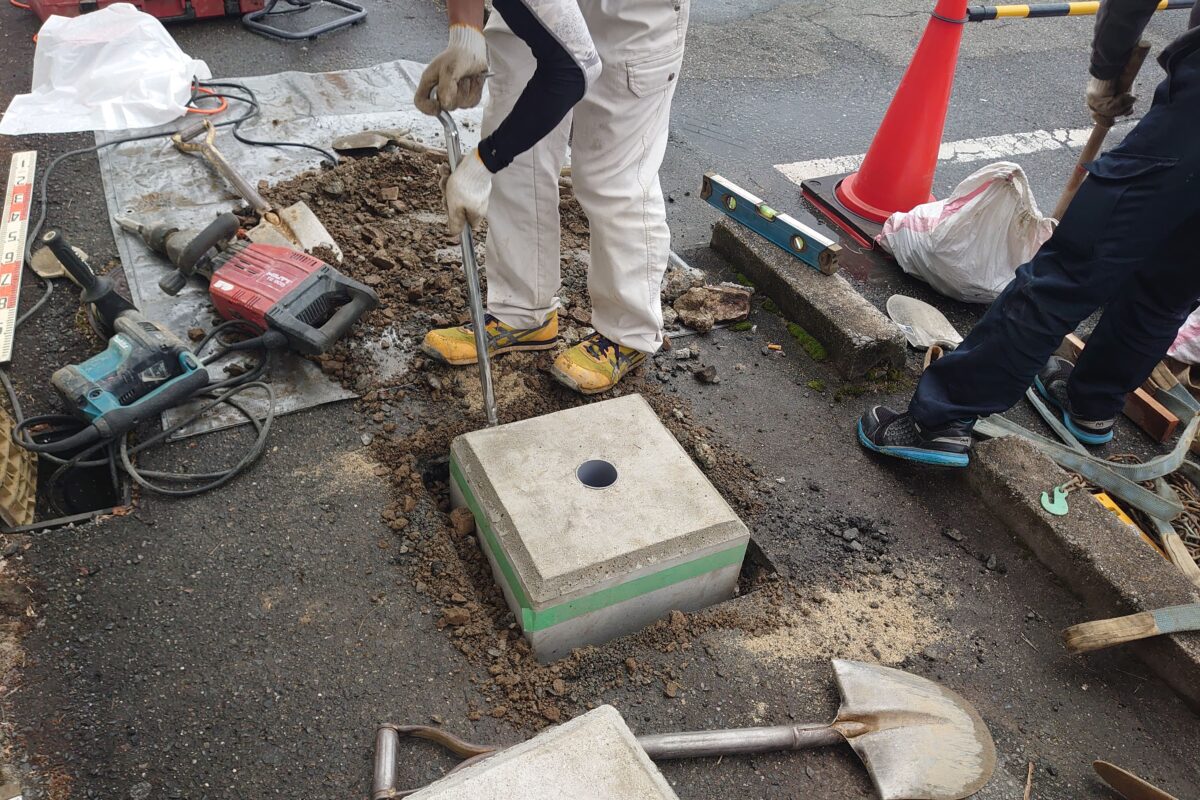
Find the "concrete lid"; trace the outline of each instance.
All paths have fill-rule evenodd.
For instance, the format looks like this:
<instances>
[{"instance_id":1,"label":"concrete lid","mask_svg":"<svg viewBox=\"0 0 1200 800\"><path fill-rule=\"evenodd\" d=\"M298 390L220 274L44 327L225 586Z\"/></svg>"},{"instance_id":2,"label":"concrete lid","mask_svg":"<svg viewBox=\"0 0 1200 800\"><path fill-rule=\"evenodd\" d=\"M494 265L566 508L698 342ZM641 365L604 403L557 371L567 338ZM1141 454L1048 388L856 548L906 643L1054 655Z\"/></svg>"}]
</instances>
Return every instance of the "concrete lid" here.
<instances>
[{"instance_id":1,"label":"concrete lid","mask_svg":"<svg viewBox=\"0 0 1200 800\"><path fill-rule=\"evenodd\" d=\"M605 705L495 755L481 762L444 778L412 795L412 800L561 800L571 798L594 800L678 800L677 796L642 749L618 712L611 706Z\"/></svg>"},{"instance_id":2,"label":"concrete lid","mask_svg":"<svg viewBox=\"0 0 1200 800\"><path fill-rule=\"evenodd\" d=\"M460 436L452 444L452 455L534 606L558 600L660 565L666 566L747 540L749 531L640 395L629 395ZM617 467L617 482L602 490L585 486L575 474L583 461L605 460Z\"/></svg>"}]
</instances>

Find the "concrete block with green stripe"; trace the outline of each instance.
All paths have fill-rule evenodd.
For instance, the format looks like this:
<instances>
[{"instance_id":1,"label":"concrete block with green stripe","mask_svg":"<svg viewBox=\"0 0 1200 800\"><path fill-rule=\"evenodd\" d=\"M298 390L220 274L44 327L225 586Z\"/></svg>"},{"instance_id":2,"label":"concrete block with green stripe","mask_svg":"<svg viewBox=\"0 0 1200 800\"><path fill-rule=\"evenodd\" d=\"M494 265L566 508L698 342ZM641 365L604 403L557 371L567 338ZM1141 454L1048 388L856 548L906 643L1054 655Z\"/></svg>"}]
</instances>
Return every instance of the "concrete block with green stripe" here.
<instances>
[{"instance_id":1,"label":"concrete block with green stripe","mask_svg":"<svg viewBox=\"0 0 1200 800\"><path fill-rule=\"evenodd\" d=\"M603 705L561 725L553 727L524 742L506 748L482 761L452 773L414 794L410 800L496 800L501 797L516 800L680 800L659 770L646 754L618 711L610 705Z\"/></svg>"},{"instance_id":2,"label":"concrete block with green stripe","mask_svg":"<svg viewBox=\"0 0 1200 800\"><path fill-rule=\"evenodd\" d=\"M675 610L696 610L733 597L749 537L747 528L639 395L630 395L459 436L451 447L451 480L453 503L469 507L475 517L479 542L514 614L540 661L555 660L577 648L635 631Z\"/></svg>"}]
</instances>

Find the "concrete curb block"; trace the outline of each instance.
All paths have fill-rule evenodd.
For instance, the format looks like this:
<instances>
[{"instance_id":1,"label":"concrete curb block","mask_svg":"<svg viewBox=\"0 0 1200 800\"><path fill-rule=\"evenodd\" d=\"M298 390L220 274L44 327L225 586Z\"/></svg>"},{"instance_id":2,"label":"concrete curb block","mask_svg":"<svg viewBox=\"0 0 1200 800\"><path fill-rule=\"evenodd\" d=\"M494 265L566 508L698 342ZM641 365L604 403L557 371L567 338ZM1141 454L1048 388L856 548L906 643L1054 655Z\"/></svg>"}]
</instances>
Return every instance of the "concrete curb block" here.
<instances>
[{"instance_id":1,"label":"concrete curb block","mask_svg":"<svg viewBox=\"0 0 1200 800\"><path fill-rule=\"evenodd\" d=\"M787 318L796 322L825 346L835 369L845 378L856 378L879 366L902 367L905 362L905 340L899 328L869 302L840 275L826 276L805 265L762 238L734 222L722 218L714 228L710 246L752 280L757 288L773 300Z\"/></svg>"},{"instance_id":2,"label":"concrete curb block","mask_svg":"<svg viewBox=\"0 0 1200 800\"><path fill-rule=\"evenodd\" d=\"M987 507L1021 539L1039 559L1085 601L1094 620L1200 601L1200 591L1104 508L1076 494L1070 496L1070 514L1065 517L1052 517L1040 507L1040 493L1063 481L1067 473L1027 443L1011 437L983 442L975 448L969 479ZM1160 636L1127 645L1159 676L1200 712L1200 637L1194 634Z\"/></svg>"}]
</instances>

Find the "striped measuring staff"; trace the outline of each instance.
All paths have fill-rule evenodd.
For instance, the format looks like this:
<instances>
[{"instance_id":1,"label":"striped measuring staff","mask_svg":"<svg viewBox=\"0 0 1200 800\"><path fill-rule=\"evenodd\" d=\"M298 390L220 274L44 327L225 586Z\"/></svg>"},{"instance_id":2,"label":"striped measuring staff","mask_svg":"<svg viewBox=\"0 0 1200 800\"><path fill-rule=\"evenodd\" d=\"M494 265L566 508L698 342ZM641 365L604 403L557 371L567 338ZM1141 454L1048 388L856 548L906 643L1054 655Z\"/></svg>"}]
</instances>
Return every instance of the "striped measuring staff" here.
<instances>
[{"instance_id":1,"label":"striped measuring staff","mask_svg":"<svg viewBox=\"0 0 1200 800\"><path fill-rule=\"evenodd\" d=\"M23 267L26 235L32 202L34 173L36 165L36 151L22 151L13 155L10 164L3 215L0 219L0 363L8 363L11 359Z\"/></svg>"}]
</instances>

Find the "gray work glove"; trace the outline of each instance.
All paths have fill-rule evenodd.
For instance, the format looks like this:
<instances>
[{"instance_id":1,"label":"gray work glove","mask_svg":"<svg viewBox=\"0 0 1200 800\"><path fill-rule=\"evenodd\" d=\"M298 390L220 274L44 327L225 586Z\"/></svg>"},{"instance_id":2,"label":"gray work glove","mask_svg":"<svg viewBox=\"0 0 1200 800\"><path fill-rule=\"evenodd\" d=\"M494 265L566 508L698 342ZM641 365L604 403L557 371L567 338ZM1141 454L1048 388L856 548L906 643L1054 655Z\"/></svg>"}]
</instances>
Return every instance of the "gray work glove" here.
<instances>
[{"instance_id":1,"label":"gray work glove","mask_svg":"<svg viewBox=\"0 0 1200 800\"><path fill-rule=\"evenodd\" d=\"M448 47L431 61L422 75L414 99L415 106L426 115L436 116L443 110L451 111L457 109L474 107L480 102L488 68L486 42L482 31L469 26L456 24L450 27ZM436 100L431 96L433 88L437 89Z\"/></svg>"},{"instance_id":2,"label":"gray work glove","mask_svg":"<svg viewBox=\"0 0 1200 800\"><path fill-rule=\"evenodd\" d=\"M446 163L440 167L441 183L448 214L448 226L452 235L460 235L465 225L470 225L476 230L486 217L488 208L492 175L479 156L477 147L464 156L458 167L452 173Z\"/></svg>"},{"instance_id":3,"label":"gray work glove","mask_svg":"<svg viewBox=\"0 0 1200 800\"><path fill-rule=\"evenodd\" d=\"M1094 121L1098 124L1112 127L1117 117L1127 116L1132 113L1136 99L1134 95L1129 92L1117 92L1116 79L1108 80L1103 80L1093 77L1089 81L1086 92L1086 100Z\"/></svg>"}]
</instances>

